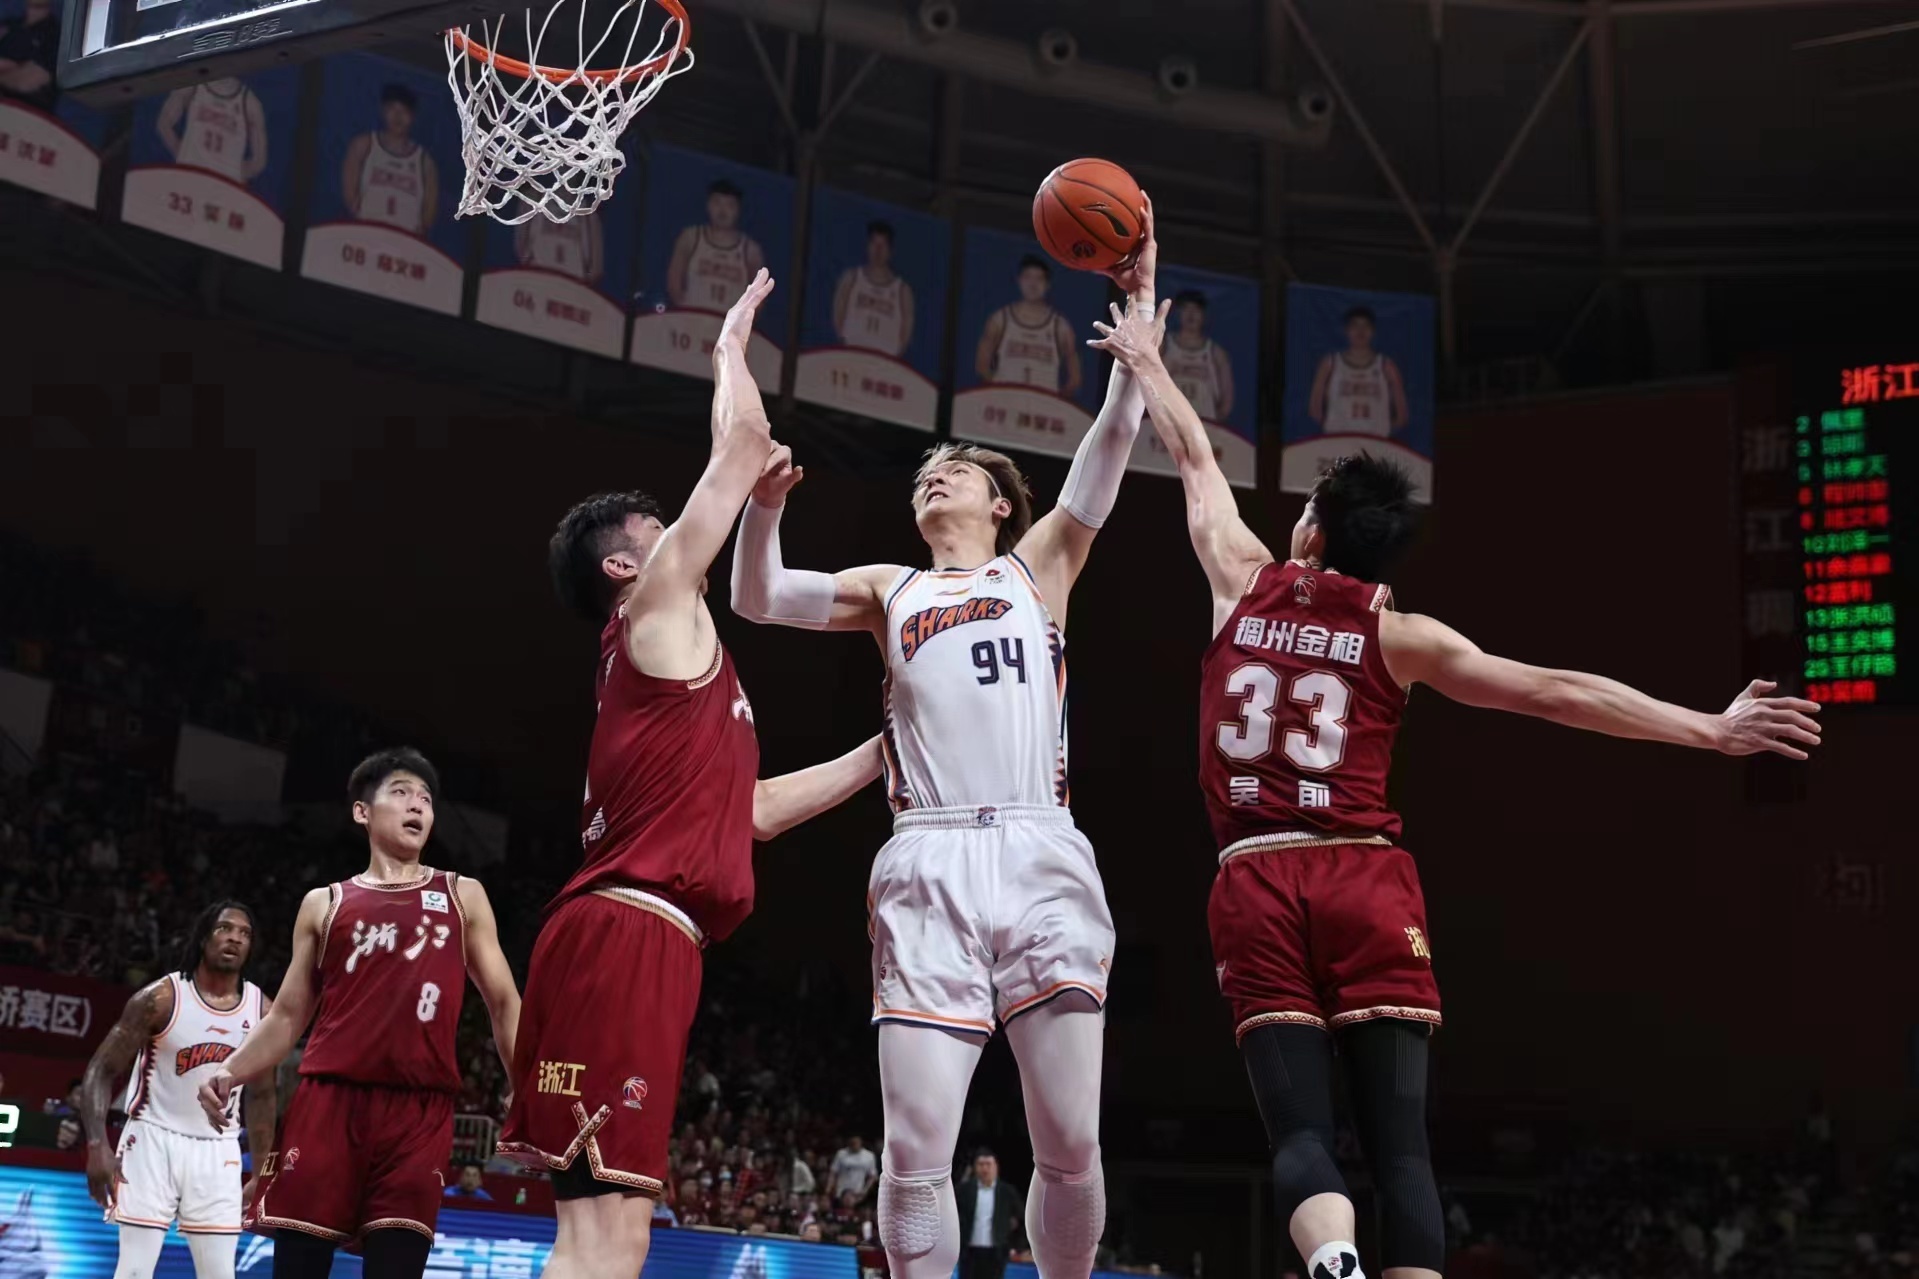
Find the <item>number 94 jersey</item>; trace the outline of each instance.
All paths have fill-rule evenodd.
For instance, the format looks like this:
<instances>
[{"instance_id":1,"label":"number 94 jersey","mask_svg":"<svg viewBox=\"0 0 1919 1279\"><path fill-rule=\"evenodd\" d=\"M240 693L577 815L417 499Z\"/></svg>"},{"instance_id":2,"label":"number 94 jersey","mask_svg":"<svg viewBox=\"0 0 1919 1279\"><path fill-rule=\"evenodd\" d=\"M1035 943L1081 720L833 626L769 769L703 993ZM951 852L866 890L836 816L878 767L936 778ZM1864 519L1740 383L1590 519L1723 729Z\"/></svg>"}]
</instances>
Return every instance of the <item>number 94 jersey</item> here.
<instances>
[{"instance_id":1,"label":"number 94 jersey","mask_svg":"<svg viewBox=\"0 0 1919 1279\"><path fill-rule=\"evenodd\" d=\"M1278 844L1335 836L1397 842L1402 820L1387 804L1386 787L1393 746L1408 694L1394 685L1379 648L1379 614L1391 606L1391 589L1290 561L1265 565L1254 574L1233 613L1207 649L1202 662L1200 777L1218 847L1223 850L1250 838Z\"/></svg>"},{"instance_id":2,"label":"number 94 jersey","mask_svg":"<svg viewBox=\"0 0 1919 1279\"><path fill-rule=\"evenodd\" d=\"M404 883L378 883L360 876L330 885L330 904L317 961L318 1007L299 1072L304 1076L321 1076L355 1083L454 1093L463 1085L457 1062L456 1036L465 986L464 918L454 873L421 867L421 877Z\"/></svg>"}]
</instances>

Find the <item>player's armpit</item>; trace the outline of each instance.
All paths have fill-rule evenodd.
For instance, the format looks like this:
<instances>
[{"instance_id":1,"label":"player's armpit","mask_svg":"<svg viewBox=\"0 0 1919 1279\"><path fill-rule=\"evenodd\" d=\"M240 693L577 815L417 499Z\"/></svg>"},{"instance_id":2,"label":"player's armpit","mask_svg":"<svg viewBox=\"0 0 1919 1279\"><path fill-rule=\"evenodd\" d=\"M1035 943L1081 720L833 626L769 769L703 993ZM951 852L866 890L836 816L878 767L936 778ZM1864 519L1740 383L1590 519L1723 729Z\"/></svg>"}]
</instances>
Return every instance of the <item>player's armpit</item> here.
<instances>
[{"instance_id":1,"label":"player's armpit","mask_svg":"<svg viewBox=\"0 0 1919 1279\"><path fill-rule=\"evenodd\" d=\"M880 776L882 769L879 737L875 736L839 758L792 773L755 782L753 817L754 840L768 841L787 829L838 805Z\"/></svg>"}]
</instances>

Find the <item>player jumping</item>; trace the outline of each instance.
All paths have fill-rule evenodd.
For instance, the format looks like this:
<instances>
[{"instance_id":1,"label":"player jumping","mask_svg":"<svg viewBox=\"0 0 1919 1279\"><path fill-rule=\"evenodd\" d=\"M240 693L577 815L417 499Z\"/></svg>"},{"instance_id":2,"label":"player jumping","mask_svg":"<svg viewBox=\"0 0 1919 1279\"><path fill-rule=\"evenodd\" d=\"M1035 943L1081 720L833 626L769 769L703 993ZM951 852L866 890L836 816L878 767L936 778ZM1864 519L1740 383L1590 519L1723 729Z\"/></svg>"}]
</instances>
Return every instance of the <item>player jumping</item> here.
<instances>
[{"instance_id":1,"label":"player jumping","mask_svg":"<svg viewBox=\"0 0 1919 1279\"><path fill-rule=\"evenodd\" d=\"M633 1279L646 1259L655 1202L664 1190L675 1101L700 987L703 946L730 934L753 908L752 845L839 803L880 775L876 738L838 759L786 776L757 782L758 752L751 707L704 601L705 575L772 449L769 423L745 361L752 320L774 285L762 269L727 314L714 353L715 390L710 461L676 521L665 526L655 502L638 493L600 494L569 511L551 542L551 570L561 600L602 628L595 682L598 712L590 747L581 834L584 861L551 905L532 956L514 1075L514 1101L497 1150L551 1171L559 1230L545 1279Z\"/></svg>"},{"instance_id":2,"label":"player jumping","mask_svg":"<svg viewBox=\"0 0 1919 1279\"><path fill-rule=\"evenodd\" d=\"M1164 366L1153 326L1118 313L1093 344L1135 371L1156 428L1180 469L1193 544L1211 585L1214 637L1202 663L1201 781L1220 854L1208 915L1217 969L1272 1150L1277 1205L1312 1279L1359 1277L1353 1207L1333 1158L1333 1043L1344 1057L1360 1135L1384 1211L1381 1251L1387 1279L1437 1278L1444 1262L1444 1226L1426 1140L1427 1035L1441 1021L1422 896L1412 857L1397 846L1402 821L1385 803L1392 746L1411 686L1419 682L1468 705L1518 712L1595 732L1745 755L1769 750L1800 760L1819 739L1816 703L1767 695L1775 685L1756 680L1718 716L1670 705L1602 676L1534 667L1490 655L1432 617L1392 612L1390 588L1375 583L1412 538L1411 481L1394 465L1362 454L1329 464L1292 532L1289 561L1280 564L1243 522L1200 420Z\"/></svg>"},{"instance_id":3,"label":"player jumping","mask_svg":"<svg viewBox=\"0 0 1919 1279\"><path fill-rule=\"evenodd\" d=\"M358 1241L367 1279L421 1279L432 1246L451 1144L454 1100L463 1082L456 1054L457 1026L469 974L486 1004L500 1056L511 1064L520 999L499 943L489 896L476 880L420 864L433 823L438 774L418 751L402 748L377 752L356 766L347 784L352 816L367 832L371 854L365 873L306 893L296 918L291 959L269 1014L245 1044L200 1088L200 1103L217 1128L225 1127L232 1089L267 1079L313 1021L278 1148L259 1169L260 1190L248 1213L250 1228L274 1236L273 1279L325 1279L337 1245Z\"/></svg>"},{"instance_id":4,"label":"player jumping","mask_svg":"<svg viewBox=\"0 0 1919 1279\"><path fill-rule=\"evenodd\" d=\"M198 1087L250 1037L266 1015L267 1003L257 985L242 978L255 931L251 909L231 899L210 904L195 921L177 969L135 992L88 1064L82 1083L80 1117L86 1133L89 1192L121 1230L116 1279L151 1279L171 1223L178 1221L200 1279L232 1279L244 1203L251 1203L258 1176L243 1187L238 1134L210 1133L198 1101ZM247 1142L257 1170L272 1149L277 1100L271 1073L244 1093ZM127 1080L124 1109L129 1118L116 1149L107 1143L108 1095ZM239 1117L241 1096L229 1096L224 1116L229 1124Z\"/></svg>"},{"instance_id":5,"label":"player jumping","mask_svg":"<svg viewBox=\"0 0 1919 1279\"><path fill-rule=\"evenodd\" d=\"M1032 523L1026 481L1009 457L971 445L941 445L920 469L911 504L934 563L931 572L879 564L833 574L785 569L777 531L784 499L802 473L777 449L743 517L734 563L733 608L748 619L814 629L865 630L880 643L887 667L884 751L896 832L874 861L869 888L874 994L885 1124L878 1227L894 1279L947 1279L962 1248L950 1171L971 1075L996 1021L1005 1027L1020 1068L1036 1164L1025 1220L1037 1265L1046 1279L1085 1279L1103 1230L1105 1206L1098 1137L1104 1003L1115 935L1094 855L1067 808L1064 630L1069 594L1112 507L1138 430L1142 405L1130 374L1116 367L1098 417L1079 447L1054 511ZM1151 327L1155 257L1149 209L1139 261L1115 276Z\"/></svg>"}]
</instances>

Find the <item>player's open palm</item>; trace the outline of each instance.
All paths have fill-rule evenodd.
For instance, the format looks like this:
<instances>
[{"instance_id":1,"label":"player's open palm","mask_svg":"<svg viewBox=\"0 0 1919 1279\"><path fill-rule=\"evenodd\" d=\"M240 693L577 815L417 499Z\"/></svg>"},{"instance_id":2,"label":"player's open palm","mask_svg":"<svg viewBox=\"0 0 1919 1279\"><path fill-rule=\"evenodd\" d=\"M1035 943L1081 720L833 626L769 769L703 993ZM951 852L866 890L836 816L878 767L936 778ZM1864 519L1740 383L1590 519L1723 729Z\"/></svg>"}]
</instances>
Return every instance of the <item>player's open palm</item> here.
<instances>
[{"instance_id":1,"label":"player's open palm","mask_svg":"<svg viewBox=\"0 0 1919 1279\"><path fill-rule=\"evenodd\" d=\"M791 446L776 445L768 456L752 495L754 501L763 507L774 508L782 506L788 493L803 479L803 468L793 465Z\"/></svg>"},{"instance_id":2,"label":"player's open palm","mask_svg":"<svg viewBox=\"0 0 1919 1279\"><path fill-rule=\"evenodd\" d=\"M120 1160L117 1152L103 1145L89 1147L87 1159L87 1174L88 1190L92 1199L104 1208L110 1208L118 1187L123 1179Z\"/></svg>"},{"instance_id":3,"label":"player's open palm","mask_svg":"<svg viewBox=\"0 0 1919 1279\"><path fill-rule=\"evenodd\" d=\"M758 307L774 288L774 282L766 268L762 267L726 314L715 350L716 356L728 350L745 351Z\"/></svg>"},{"instance_id":4,"label":"player's open palm","mask_svg":"<svg viewBox=\"0 0 1919 1279\"><path fill-rule=\"evenodd\" d=\"M1801 760L1808 758L1808 750L1820 742L1821 726L1813 717L1821 710L1817 703L1797 697L1777 697L1768 695L1778 686L1773 681L1754 680L1731 704L1722 715L1718 749L1727 755L1741 756L1770 751Z\"/></svg>"},{"instance_id":5,"label":"player's open palm","mask_svg":"<svg viewBox=\"0 0 1919 1279\"><path fill-rule=\"evenodd\" d=\"M1164 338L1165 322L1171 303L1167 301L1159 304L1153 316L1144 318L1129 308L1124 311L1116 304L1109 307L1114 321L1111 325L1095 320L1094 326L1101 336L1087 341L1090 348L1107 352L1136 373L1157 359Z\"/></svg>"},{"instance_id":6,"label":"player's open palm","mask_svg":"<svg viewBox=\"0 0 1919 1279\"><path fill-rule=\"evenodd\" d=\"M198 1094L199 1103L215 1129L224 1131L226 1124L226 1116L234 1082L233 1078L224 1068L215 1072L200 1088Z\"/></svg>"}]
</instances>

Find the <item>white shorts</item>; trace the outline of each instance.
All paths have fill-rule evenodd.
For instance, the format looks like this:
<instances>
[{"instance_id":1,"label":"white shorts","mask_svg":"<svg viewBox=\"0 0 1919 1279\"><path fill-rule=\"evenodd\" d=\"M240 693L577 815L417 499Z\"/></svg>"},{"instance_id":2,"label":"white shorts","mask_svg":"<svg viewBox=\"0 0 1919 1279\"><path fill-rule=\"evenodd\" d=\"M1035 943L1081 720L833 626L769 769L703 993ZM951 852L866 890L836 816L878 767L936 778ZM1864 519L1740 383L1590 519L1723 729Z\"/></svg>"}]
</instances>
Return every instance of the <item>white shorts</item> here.
<instances>
[{"instance_id":1,"label":"white shorts","mask_svg":"<svg viewBox=\"0 0 1919 1279\"><path fill-rule=\"evenodd\" d=\"M241 1231L243 1177L238 1136L190 1137L135 1118L127 1123L119 1144L121 1178L104 1218L109 1222L167 1230L177 1217L182 1233L237 1234Z\"/></svg>"},{"instance_id":2,"label":"white shorts","mask_svg":"<svg viewBox=\"0 0 1919 1279\"><path fill-rule=\"evenodd\" d=\"M1092 848L1063 807L1037 805L1004 805L995 807L909 810L895 818L895 834L876 856L869 882L869 931L873 944L874 1022L914 1023L990 1034L994 1026L1074 989L1104 1005L1115 934Z\"/></svg>"}]
</instances>

